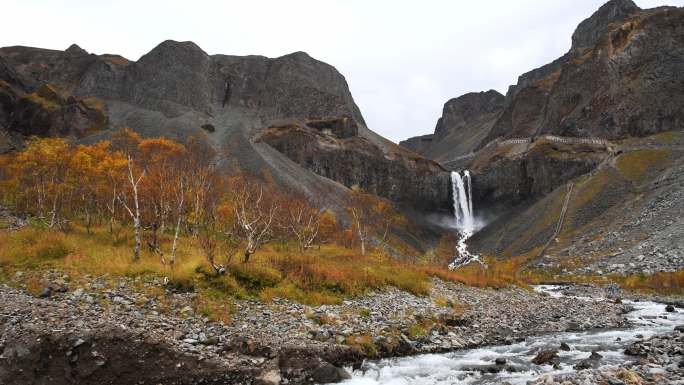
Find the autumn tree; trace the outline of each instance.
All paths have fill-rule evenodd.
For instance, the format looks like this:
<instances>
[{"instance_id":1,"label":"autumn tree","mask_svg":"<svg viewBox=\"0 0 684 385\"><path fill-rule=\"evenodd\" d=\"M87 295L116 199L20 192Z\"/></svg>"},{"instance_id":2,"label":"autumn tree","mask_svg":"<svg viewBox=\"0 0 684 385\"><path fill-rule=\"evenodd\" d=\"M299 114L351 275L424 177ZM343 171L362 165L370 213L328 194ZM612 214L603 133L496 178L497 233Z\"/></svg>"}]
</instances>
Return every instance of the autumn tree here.
<instances>
[{"instance_id":1,"label":"autumn tree","mask_svg":"<svg viewBox=\"0 0 684 385\"><path fill-rule=\"evenodd\" d=\"M374 203L371 209L371 215L370 222L374 224L379 231L379 240L383 245L387 245L389 238L391 228L394 226L406 225L407 223L406 219L398 212L392 204L384 200L377 199L375 205Z\"/></svg>"},{"instance_id":2,"label":"autumn tree","mask_svg":"<svg viewBox=\"0 0 684 385\"><path fill-rule=\"evenodd\" d=\"M92 145L81 145L76 148L71 159L70 167L73 171L72 176L73 180L68 182L75 186L75 195L78 200L78 207L83 211L87 231L89 234L94 215L102 216L105 211L110 212L110 232L112 231L114 211L116 200L116 183L120 182L125 173L126 161L122 153L112 150L110 141L102 141Z\"/></svg>"},{"instance_id":3,"label":"autumn tree","mask_svg":"<svg viewBox=\"0 0 684 385\"><path fill-rule=\"evenodd\" d=\"M197 235L202 223L207 224L206 219L211 219L215 213L206 211L216 207L216 197L225 193L229 190L227 186L220 177L217 169L216 156L216 152L209 146L203 143L195 137L190 137L187 141L186 147L187 158L184 163L188 173L189 206L190 210L188 217L188 224L192 226L189 230L193 235Z\"/></svg>"},{"instance_id":4,"label":"autumn tree","mask_svg":"<svg viewBox=\"0 0 684 385\"><path fill-rule=\"evenodd\" d=\"M279 216L279 226L285 230L286 236L294 238L297 242L300 251L303 252L312 247L319 236L321 221L324 215L325 211L310 205L306 198L294 193L289 194L282 194L280 198L281 213Z\"/></svg>"},{"instance_id":5,"label":"autumn tree","mask_svg":"<svg viewBox=\"0 0 684 385\"><path fill-rule=\"evenodd\" d=\"M17 153L12 158L7 171L10 179L9 183L15 190L14 198L24 206L24 211L35 215L40 218L44 219L50 228L63 223L61 216L65 197L67 197L74 185L67 183L72 171L69 166L70 160L73 154L73 150L67 141L63 139L49 138L44 139L32 138L27 143L25 150Z\"/></svg>"},{"instance_id":6,"label":"autumn tree","mask_svg":"<svg viewBox=\"0 0 684 385\"><path fill-rule=\"evenodd\" d=\"M319 244L321 243L330 241L334 239L339 235L340 230L335 214L329 209L325 209L321 214L319 221L319 228L318 232Z\"/></svg>"},{"instance_id":7,"label":"autumn tree","mask_svg":"<svg viewBox=\"0 0 684 385\"><path fill-rule=\"evenodd\" d=\"M371 220L374 216L371 209L375 199L368 194L366 194L359 190L352 190L349 194L347 209L352 220L352 230L356 235L359 241L362 256L366 254L366 245L371 236L372 226Z\"/></svg>"},{"instance_id":8,"label":"autumn tree","mask_svg":"<svg viewBox=\"0 0 684 385\"><path fill-rule=\"evenodd\" d=\"M204 208L203 212L207 214L211 213L213 221L204 221L198 236L199 242L207 259L210 264L218 274L223 274L226 270L226 266L231 262L232 258L238 251L240 244L237 217L235 209L235 205L230 195L223 194L220 201L210 200L204 202L215 202L215 204Z\"/></svg>"},{"instance_id":9,"label":"autumn tree","mask_svg":"<svg viewBox=\"0 0 684 385\"><path fill-rule=\"evenodd\" d=\"M365 255L368 242L372 239L377 239L381 244L386 244L388 239L391 227L396 224L402 223L403 218L394 208L390 203L359 190L352 190L349 195L347 207L352 223L352 230L359 242L362 255Z\"/></svg>"},{"instance_id":10,"label":"autumn tree","mask_svg":"<svg viewBox=\"0 0 684 385\"><path fill-rule=\"evenodd\" d=\"M123 152L113 149L110 142L109 151L109 156L103 159L100 167L104 174L103 177L107 187L102 189L103 193L102 198L109 217L109 233L113 234L117 211L119 194L122 190L120 186L125 186L127 178L128 164L128 160Z\"/></svg>"},{"instance_id":11,"label":"autumn tree","mask_svg":"<svg viewBox=\"0 0 684 385\"><path fill-rule=\"evenodd\" d=\"M185 215L186 196L189 188L189 171L185 165L185 161L187 154L185 147L181 144L166 138L149 138L141 141L138 145L142 167L146 176L144 187L147 202L153 209L150 216L150 220L153 233L153 240L150 247L160 255L163 264L167 262L158 240L157 231L164 233L170 216L174 218L174 235L171 250L170 265L175 264L178 241L180 233L181 224Z\"/></svg>"},{"instance_id":12,"label":"autumn tree","mask_svg":"<svg viewBox=\"0 0 684 385\"><path fill-rule=\"evenodd\" d=\"M114 145L125 155L127 167L126 180L126 186L122 188L117 198L129 215L133 223L135 243L134 246L134 260L138 260L140 256L142 237L141 219L140 184L146 174L142 162L140 152L138 147L141 140L140 136L129 128L124 128L114 135Z\"/></svg>"},{"instance_id":13,"label":"autumn tree","mask_svg":"<svg viewBox=\"0 0 684 385\"><path fill-rule=\"evenodd\" d=\"M248 262L251 256L261 245L269 240L272 234L275 223L275 218L278 212L279 207L276 199L274 199L273 192L262 183L242 177L234 178L232 185L233 190L231 195L234 207L237 234L241 237L244 242L244 262Z\"/></svg>"}]
</instances>

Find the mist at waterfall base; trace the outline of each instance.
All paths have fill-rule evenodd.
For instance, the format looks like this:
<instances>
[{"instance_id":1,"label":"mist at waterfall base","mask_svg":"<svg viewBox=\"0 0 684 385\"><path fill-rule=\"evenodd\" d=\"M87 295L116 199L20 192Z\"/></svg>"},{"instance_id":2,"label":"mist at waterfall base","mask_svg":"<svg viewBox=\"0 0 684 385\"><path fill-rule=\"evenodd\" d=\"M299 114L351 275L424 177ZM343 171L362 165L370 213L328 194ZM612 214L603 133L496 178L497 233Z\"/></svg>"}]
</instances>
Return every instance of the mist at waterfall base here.
<instances>
[{"instance_id":1,"label":"mist at waterfall base","mask_svg":"<svg viewBox=\"0 0 684 385\"><path fill-rule=\"evenodd\" d=\"M491 220L490 216L485 215L484 211L480 209L476 210L473 206L472 193L472 181L469 171L466 170L461 173L457 172L451 172L452 204L452 209L450 214L439 214L433 213L426 216L426 219L431 223L444 229L451 230L460 234L466 232L472 235L488 224Z\"/></svg>"},{"instance_id":2,"label":"mist at waterfall base","mask_svg":"<svg viewBox=\"0 0 684 385\"><path fill-rule=\"evenodd\" d=\"M456 247L454 261L450 264L450 268L456 268L475 261L481 263L477 255L471 254L467 248L467 240L478 231L486 226L489 221L483 210L479 210L473 205L472 192L472 179L469 171L465 170L461 172L451 172L451 183L453 204L451 215L441 214L432 214L427 217L428 221L457 235L458 239Z\"/></svg>"},{"instance_id":3,"label":"mist at waterfall base","mask_svg":"<svg viewBox=\"0 0 684 385\"><path fill-rule=\"evenodd\" d=\"M469 170L464 170L461 175L459 172L453 171L451 175L454 217L455 226L459 233L459 237L456 248L457 255L449 266L451 270L475 262L483 264L477 255L471 254L467 248L467 241L477 230L474 212L472 196L472 180Z\"/></svg>"}]
</instances>

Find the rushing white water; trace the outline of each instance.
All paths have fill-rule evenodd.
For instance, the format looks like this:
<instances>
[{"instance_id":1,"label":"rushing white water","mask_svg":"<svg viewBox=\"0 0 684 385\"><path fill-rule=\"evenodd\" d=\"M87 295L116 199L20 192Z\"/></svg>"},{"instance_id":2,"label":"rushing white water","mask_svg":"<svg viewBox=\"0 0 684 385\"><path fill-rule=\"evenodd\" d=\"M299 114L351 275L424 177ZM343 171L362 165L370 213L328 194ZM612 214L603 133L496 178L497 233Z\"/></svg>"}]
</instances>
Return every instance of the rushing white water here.
<instances>
[{"instance_id":1,"label":"rushing white water","mask_svg":"<svg viewBox=\"0 0 684 385\"><path fill-rule=\"evenodd\" d=\"M455 269L473 262L478 262L483 264L477 255L471 254L467 249L467 240L473 235L476 230L476 222L473 209L472 196L472 184L470 172L466 169L462 175L455 171L451 173L452 190L455 225L459 233L459 238L456 248L457 254L454 260L449 266L450 269Z\"/></svg>"},{"instance_id":2,"label":"rushing white water","mask_svg":"<svg viewBox=\"0 0 684 385\"><path fill-rule=\"evenodd\" d=\"M671 332L675 326L684 323L684 312L665 313L665 305L648 301L640 302L624 301L636 309L627 315L634 326L628 329L557 333L528 338L523 342L510 345L503 345L464 350L443 354L433 354L365 362L360 370L353 372L352 379L345 381L345 385L450 385L457 384L492 385L507 382L513 385L522 385L548 374L554 375L574 372L573 366L580 361L589 357L592 351L596 351L604 357L600 361L601 367L612 366L634 359L623 354L624 349L630 344L638 340L639 335L648 338L654 335ZM562 341L571 346L571 351L559 351L560 368L556 369L547 365L535 365L530 362L539 350L559 346ZM492 366L497 358L505 358L508 364L517 368L517 372L483 373L473 368ZM552 292L554 296L558 296L557 287L541 287L537 290Z\"/></svg>"},{"instance_id":3,"label":"rushing white water","mask_svg":"<svg viewBox=\"0 0 684 385\"><path fill-rule=\"evenodd\" d=\"M456 222L456 227L461 231L473 232L475 227L475 222L472 207L472 195L471 179L469 171L464 171L462 176L457 172L452 172L451 175L453 200L454 214Z\"/></svg>"}]
</instances>

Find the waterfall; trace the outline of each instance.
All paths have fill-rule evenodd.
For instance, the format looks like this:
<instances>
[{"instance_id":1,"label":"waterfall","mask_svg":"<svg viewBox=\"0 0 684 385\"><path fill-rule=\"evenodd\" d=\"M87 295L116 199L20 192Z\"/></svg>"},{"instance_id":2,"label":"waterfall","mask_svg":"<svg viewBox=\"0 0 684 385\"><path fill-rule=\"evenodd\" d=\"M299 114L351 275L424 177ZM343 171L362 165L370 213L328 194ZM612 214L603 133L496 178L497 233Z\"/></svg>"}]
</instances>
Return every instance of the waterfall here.
<instances>
[{"instance_id":1,"label":"waterfall","mask_svg":"<svg viewBox=\"0 0 684 385\"><path fill-rule=\"evenodd\" d=\"M456 249L457 255L454 260L449 266L450 269L455 269L475 261L484 264L477 255L471 254L467 249L467 240L476 232L476 222L474 216L472 197L472 184L470 172L466 169L462 175L455 171L451 173L454 217L455 221L455 226L459 233L459 238Z\"/></svg>"},{"instance_id":2,"label":"waterfall","mask_svg":"<svg viewBox=\"0 0 684 385\"><path fill-rule=\"evenodd\" d=\"M456 227L461 231L473 231L475 223L472 208L472 193L470 173L466 170L462 176L457 172L451 172L452 189L454 213L456 222Z\"/></svg>"}]
</instances>

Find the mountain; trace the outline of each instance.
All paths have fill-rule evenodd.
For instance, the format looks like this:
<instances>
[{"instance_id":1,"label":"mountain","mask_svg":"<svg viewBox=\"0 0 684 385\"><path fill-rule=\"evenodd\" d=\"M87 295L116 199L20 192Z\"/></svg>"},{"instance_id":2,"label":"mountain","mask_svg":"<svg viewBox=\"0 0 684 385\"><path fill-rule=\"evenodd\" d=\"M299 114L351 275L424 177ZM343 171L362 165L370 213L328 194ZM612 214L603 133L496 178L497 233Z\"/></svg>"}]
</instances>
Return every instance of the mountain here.
<instances>
[{"instance_id":1,"label":"mountain","mask_svg":"<svg viewBox=\"0 0 684 385\"><path fill-rule=\"evenodd\" d=\"M487 93L468 94L447 103L434 134L407 140L402 145L438 161L446 168L454 170L469 169L473 176L473 198L476 211L489 223L470 240L471 248L490 256L524 257L545 268L555 267L569 271L650 272L683 268L684 206L678 192L684 184L682 165L684 158L684 39L684 8L666 7L642 10L629 0L611 0L578 26L572 37L572 48L557 60L520 76L516 85L510 87L504 100L493 104L491 109L468 109L475 114L469 118L447 119L449 110L466 110L471 99L484 97Z\"/></svg>"},{"instance_id":2,"label":"mountain","mask_svg":"<svg viewBox=\"0 0 684 385\"><path fill-rule=\"evenodd\" d=\"M589 18L581 23L573 35L571 50L554 62L520 76L517 84L509 89L504 112L480 146L496 138L530 137L551 134L563 136L603 138L613 140L633 136L640 137L679 128L684 120L682 88L684 84L681 74L684 69L684 27L682 23L684 16L682 9L665 7L641 11L631 0L611 0Z\"/></svg>"},{"instance_id":3,"label":"mountain","mask_svg":"<svg viewBox=\"0 0 684 385\"><path fill-rule=\"evenodd\" d=\"M329 206L339 205L349 188L354 186L412 209L432 211L449 208L451 199L448 174L438 163L425 159L390 142L369 129L352 97L345 79L334 67L314 59L302 51L280 57L209 55L192 42L165 41L135 62L117 55L94 55L74 45L63 51L26 47L0 47L0 151L18 148L24 138L30 135L70 137L85 142L107 138L114 129L128 126L145 136L163 136L183 140L193 135L224 155L224 170L272 176L279 184L313 197Z\"/></svg>"},{"instance_id":4,"label":"mountain","mask_svg":"<svg viewBox=\"0 0 684 385\"><path fill-rule=\"evenodd\" d=\"M411 138L399 144L427 157L442 162L448 162L454 159L471 153L488 134L504 108L505 97L496 91L491 90L486 92L471 93L452 99L445 103L442 115L437 122L434 134Z\"/></svg>"}]
</instances>

